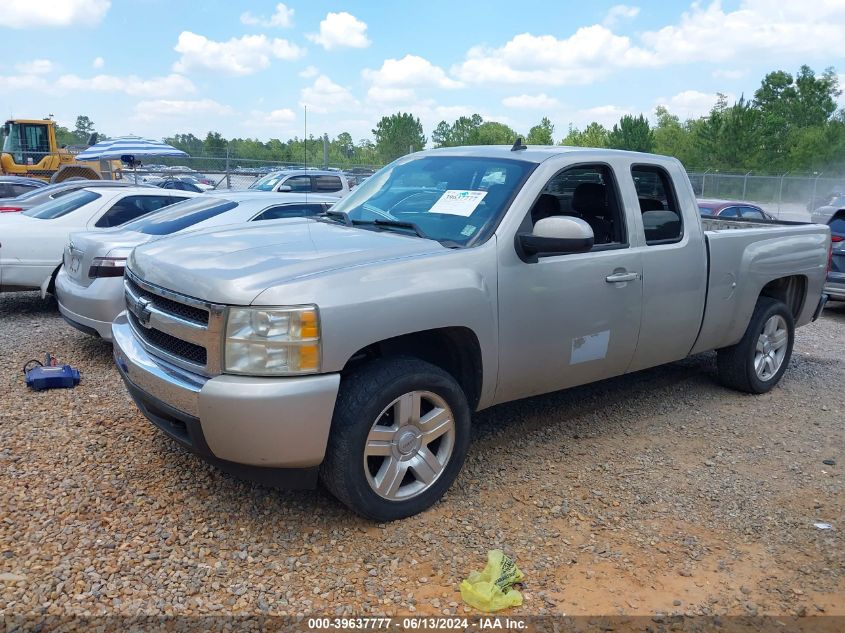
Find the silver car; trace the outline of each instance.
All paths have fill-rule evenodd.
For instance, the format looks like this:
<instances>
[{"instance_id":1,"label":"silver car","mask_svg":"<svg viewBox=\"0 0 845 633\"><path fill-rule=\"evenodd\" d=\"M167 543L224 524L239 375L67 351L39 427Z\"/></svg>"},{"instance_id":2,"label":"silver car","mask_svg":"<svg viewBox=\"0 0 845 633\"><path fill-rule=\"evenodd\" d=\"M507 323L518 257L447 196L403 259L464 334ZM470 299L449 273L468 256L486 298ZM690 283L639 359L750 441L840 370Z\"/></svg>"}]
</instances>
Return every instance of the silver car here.
<instances>
[{"instance_id":1,"label":"silver car","mask_svg":"<svg viewBox=\"0 0 845 633\"><path fill-rule=\"evenodd\" d=\"M212 227L254 221L319 215L327 210L338 198L328 196L293 194L281 197L273 193L249 191L245 192L227 192L223 195L201 196L171 206L164 212L150 214L112 231L72 233L64 254L63 265L58 274L55 283L59 309L65 320L79 330L112 341L111 325L116 316L124 309L123 286L124 263L134 247L172 235Z\"/></svg>"},{"instance_id":2,"label":"silver car","mask_svg":"<svg viewBox=\"0 0 845 633\"><path fill-rule=\"evenodd\" d=\"M819 207L812 211L811 216L811 221L818 224L827 224L838 210L845 208L845 194L837 194L825 205Z\"/></svg>"}]
</instances>

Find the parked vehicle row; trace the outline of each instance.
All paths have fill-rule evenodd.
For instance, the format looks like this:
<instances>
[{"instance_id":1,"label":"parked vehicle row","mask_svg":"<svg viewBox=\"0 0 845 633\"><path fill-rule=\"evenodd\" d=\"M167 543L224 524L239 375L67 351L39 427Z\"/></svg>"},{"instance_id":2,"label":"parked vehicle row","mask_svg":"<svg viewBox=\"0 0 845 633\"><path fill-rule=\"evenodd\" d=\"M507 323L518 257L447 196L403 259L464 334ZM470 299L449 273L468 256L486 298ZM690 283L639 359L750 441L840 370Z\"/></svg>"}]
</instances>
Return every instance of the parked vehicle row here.
<instances>
[{"instance_id":1,"label":"parked vehicle row","mask_svg":"<svg viewBox=\"0 0 845 633\"><path fill-rule=\"evenodd\" d=\"M0 291L41 289L43 295L53 291L55 280L62 262L62 255L70 233L81 230L103 230L120 225L196 194L189 192L168 192L152 187L102 185L108 181L88 181L85 186L38 205L17 213L0 214Z\"/></svg>"}]
</instances>

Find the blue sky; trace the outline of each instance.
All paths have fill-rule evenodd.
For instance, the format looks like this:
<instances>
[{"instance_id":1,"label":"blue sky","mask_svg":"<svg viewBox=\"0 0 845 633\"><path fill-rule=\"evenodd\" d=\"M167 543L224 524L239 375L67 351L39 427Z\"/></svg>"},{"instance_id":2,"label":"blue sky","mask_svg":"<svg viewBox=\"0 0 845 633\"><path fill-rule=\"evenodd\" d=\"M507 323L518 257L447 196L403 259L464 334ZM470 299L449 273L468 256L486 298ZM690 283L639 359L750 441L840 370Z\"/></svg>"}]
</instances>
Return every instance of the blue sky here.
<instances>
[{"instance_id":1,"label":"blue sky","mask_svg":"<svg viewBox=\"0 0 845 633\"><path fill-rule=\"evenodd\" d=\"M829 65L845 72L845 0L817 0L811 8L778 0L743 0L690 3L646 1L612 2L424 0L383 2L268 2L132 0L4 0L0 29L4 52L0 66L0 114L21 117L53 116L69 126L78 114L88 114L99 129L113 136L134 133L158 138L185 131L202 136L210 129L229 137L286 138L304 133L303 106L307 105L309 134L350 132L355 139L368 138L378 117L402 110L419 115L428 137L438 121L476 112L525 132L543 116L550 116L560 139L570 124L582 127L594 119L610 125L626 112L651 114L660 103L683 118L705 114L719 93L752 95L764 73L777 68L793 72L805 62L819 72Z\"/></svg>"}]
</instances>

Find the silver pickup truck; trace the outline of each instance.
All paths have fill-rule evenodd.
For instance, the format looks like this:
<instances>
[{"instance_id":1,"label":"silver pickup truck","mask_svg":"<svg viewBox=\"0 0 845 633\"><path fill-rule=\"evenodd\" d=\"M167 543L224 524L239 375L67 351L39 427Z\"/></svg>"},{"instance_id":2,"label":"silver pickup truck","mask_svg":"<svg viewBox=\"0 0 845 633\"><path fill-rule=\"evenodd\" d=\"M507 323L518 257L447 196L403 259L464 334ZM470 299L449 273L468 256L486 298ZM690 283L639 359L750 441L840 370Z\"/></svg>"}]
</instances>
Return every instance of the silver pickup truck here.
<instances>
[{"instance_id":1,"label":"silver pickup truck","mask_svg":"<svg viewBox=\"0 0 845 633\"><path fill-rule=\"evenodd\" d=\"M644 369L710 350L718 350L718 375L725 385L755 394L770 390L789 364L795 328L812 322L822 310L831 236L826 226L700 218L692 188L679 161L656 155L568 147L532 148L517 146L435 149L406 156L381 170L320 218L283 220L174 237L136 248L127 261L125 280L126 308L113 325L115 361L139 409L168 435L225 470L274 485L311 486L319 480L348 507L372 520L392 520L418 513L437 501L455 480L469 448L471 413L497 404Z\"/></svg>"}]
</instances>

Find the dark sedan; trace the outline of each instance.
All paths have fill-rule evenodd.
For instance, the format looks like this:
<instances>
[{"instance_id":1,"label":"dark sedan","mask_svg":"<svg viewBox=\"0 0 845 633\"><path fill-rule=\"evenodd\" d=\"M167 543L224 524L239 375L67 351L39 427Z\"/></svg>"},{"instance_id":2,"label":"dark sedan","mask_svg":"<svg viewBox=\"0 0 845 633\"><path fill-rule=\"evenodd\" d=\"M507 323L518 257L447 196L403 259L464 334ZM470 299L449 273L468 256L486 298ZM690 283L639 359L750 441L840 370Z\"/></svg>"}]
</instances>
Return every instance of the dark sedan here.
<instances>
[{"instance_id":1,"label":"dark sedan","mask_svg":"<svg viewBox=\"0 0 845 633\"><path fill-rule=\"evenodd\" d=\"M0 176L0 199L13 198L43 187L48 183L44 181L33 178L14 176Z\"/></svg>"},{"instance_id":2,"label":"dark sedan","mask_svg":"<svg viewBox=\"0 0 845 633\"><path fill-rule=\"evenodd\" d=\"M753 220L775 220L775 218L766 212L760 207L746 202L734 201L699 199L698 203L700 215L706 217L739 218Z\"/></svg>"}]
</instances>

